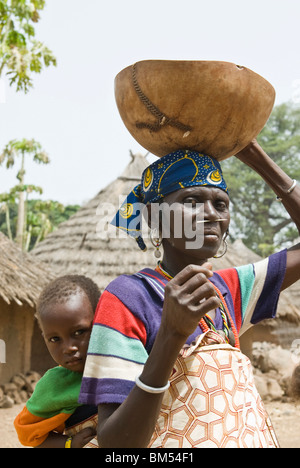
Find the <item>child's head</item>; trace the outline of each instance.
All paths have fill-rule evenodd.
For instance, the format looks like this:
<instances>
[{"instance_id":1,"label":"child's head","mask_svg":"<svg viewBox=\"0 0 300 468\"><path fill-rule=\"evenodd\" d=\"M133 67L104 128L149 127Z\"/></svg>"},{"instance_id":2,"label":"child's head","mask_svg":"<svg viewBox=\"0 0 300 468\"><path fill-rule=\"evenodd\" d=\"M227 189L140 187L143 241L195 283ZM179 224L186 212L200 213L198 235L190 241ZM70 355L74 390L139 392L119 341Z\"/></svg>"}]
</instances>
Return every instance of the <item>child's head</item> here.
<instances>
[{"instance_id":1,"label":"child's head","mask_svg":"<svg viewBox=\"0 0 300 468\"><path fill-rule=\"evenodd\" d=\"M76 275L67 275L59 278L50 283L43 291L38 301L36 316L40 325L46 345L52 357L57 364L61 366L76 372L83 372L95 312L100 296L100 291L96 284L90 279L84 276Z\"/></svg>"}]
</instances>

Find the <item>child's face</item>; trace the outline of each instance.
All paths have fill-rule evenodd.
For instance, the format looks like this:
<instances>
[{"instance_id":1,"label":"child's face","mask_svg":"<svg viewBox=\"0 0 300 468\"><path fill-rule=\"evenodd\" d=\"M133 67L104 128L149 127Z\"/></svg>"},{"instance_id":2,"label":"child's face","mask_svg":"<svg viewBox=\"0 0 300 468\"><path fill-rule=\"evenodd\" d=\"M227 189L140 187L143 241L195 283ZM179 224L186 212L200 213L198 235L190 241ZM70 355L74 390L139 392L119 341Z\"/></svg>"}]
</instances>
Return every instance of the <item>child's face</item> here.
<instances>
[{"instance_id":1,"label":"child's face","mask_svg":"<svg viewBox=\"0 0 300 468\"><path fill-rule=\"evenodd\" d=\"M46 345L54 361L59 365L75 372L83 372L85 363L90 336L92 328L94 313L90 302L85 293L79 292L73 295L63 304L57 304L49 305L42 314L41 320L41 326Z\"/></svg>"}]
</instances>

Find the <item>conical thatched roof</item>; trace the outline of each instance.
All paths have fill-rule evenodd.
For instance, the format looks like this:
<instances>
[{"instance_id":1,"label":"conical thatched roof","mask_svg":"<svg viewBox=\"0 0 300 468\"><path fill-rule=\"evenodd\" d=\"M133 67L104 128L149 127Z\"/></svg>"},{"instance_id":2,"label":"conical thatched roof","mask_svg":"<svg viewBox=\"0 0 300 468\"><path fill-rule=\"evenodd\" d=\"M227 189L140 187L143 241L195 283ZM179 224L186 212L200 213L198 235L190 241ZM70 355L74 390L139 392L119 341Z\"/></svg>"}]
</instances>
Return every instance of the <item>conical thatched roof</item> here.
<instances>
[{"instance_id":1,"label":"conical thatched roof","mask_svg":"<svg viewBox=\"0 0 300 468\"><path fill-rule=\"evenodd\" d=\"M15 243L11 242L4 234L0 233L0 297L8 304L15 302L20 306L26 303L34 307L41 291L48 282L56 277L50 268L31 256L30 254L22 252Z\"/></svg>"},{"instance_id":2,"label":"conical thatched roof","mask_svg":"<svg viewBox=\"0 0 300 468\"><path fill-rule=\"evenodd\" d=\"M131 156L131 160L121 175L114 181L102 190L67 221L62 224L31 252L38 259L49 264L59 274L83 274L92 278L97 283L102 291L111 280L123 273L133 273L147 266L155 266L155 261L152 249L144 253L137 246L135 241L124 234L118 233L121 238L113 238L117 230L109 224L126 195L140 182L142 173L149 163L145 157L139 154Z\"/></svg>"}]
</instances>

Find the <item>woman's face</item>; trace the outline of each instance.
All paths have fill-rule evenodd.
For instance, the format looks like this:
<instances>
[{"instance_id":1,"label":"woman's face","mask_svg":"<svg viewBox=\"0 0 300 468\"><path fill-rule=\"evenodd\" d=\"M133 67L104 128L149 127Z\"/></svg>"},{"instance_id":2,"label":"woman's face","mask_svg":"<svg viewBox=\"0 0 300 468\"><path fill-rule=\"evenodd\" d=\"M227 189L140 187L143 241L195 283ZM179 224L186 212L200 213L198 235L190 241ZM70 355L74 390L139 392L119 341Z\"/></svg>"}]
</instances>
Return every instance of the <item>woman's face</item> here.
<instances>
[{"instance_id":1,"label":"woman's face","mask_svg":"<svg viewBox=\"0 0 300 468\"><path fill-rule=\"evenodd\" d=\"M189 251L196 259L206 259L211 258L216 255L221 245L224 235L228 229L230 221L229 204L229 197L224 191L217 188L201 186L197 187L183 188L164 197L165 209L162 207L162 219L161 226L164 248L171 247L179 252L185 252Z\"/></svg>"}]
</instances>

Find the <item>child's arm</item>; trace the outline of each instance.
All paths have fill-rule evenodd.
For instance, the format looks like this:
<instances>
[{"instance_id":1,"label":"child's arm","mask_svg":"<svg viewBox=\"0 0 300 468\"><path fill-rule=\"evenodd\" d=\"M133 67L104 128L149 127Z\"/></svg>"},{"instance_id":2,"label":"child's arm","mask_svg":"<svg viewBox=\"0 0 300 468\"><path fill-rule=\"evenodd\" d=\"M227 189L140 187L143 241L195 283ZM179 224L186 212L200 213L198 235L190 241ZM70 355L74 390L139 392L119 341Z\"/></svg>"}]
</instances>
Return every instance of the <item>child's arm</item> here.
<instances>
[{"instance_id":1,"label":"child's arm","mask_svg":"<svg viewBox=\"0 0 300 468\"><path fill-rule=\"evenodd\" d=\"M60 434L54 432L50 432L46 440L40 445L35 448L65 448L66 443L69 438L68 436ZM84 429L72 437L71 448L82 448L95 437L96 433L91 427Z\"/></svg>"}]
</instances>

